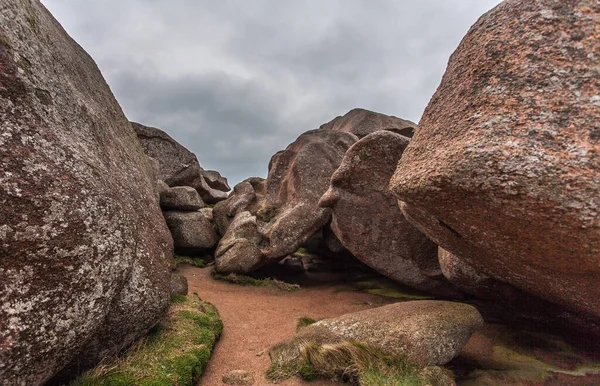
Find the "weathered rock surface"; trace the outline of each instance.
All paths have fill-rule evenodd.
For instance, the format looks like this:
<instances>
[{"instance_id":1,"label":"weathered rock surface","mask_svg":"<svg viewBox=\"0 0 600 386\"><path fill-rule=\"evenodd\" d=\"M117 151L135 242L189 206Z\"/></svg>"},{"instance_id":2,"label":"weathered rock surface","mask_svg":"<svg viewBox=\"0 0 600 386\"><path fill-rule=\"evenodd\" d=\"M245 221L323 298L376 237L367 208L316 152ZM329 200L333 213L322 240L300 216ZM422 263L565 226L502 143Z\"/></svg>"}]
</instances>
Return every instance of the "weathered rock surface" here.
<instances>
[{"instance_id":1,"label":"weathered rock surface","mask_svg":"<svg viewBox=\"0 0 600 386\"><path fill-rule=\"evenodd\" d=\"M418 131L403 155L391 184L396 195L404 202L403 212L433 240L480 273L562 306L574 320L583 317L600 320L600 217L599 213L600 201L600 77L598 73L600 53L600 4L592 0L569 2L541 1L506 1L485 15L473 26L452 56L441 84L423 115Z\"/></svg>"},{"instance_id":2,"label":"weathered rock surface","mask_svg":"<svg viewBox=\"0 0 600 386\"><path fill-rule=\"evenodd\" d=\"M194 254L214 247L219 240L215 230L211 223L207 220L203 213L198 211L194 212L164 211L163 214L168 227L172 234L175 250L175 252L185 254Z\"/></svg>"},{"instance_id":3,"label":"weathered rock surface","mask_svg":"<svg viewBox=\"0 0 600 386\"><path fill-rule=\"evenodd\" d=\"M357 108L350 111L343 116L338 116L331 121L321 126L319 129L324 130L331 130L351 133L361 138L380 130L388 130L407 137L411 138L417 128L416 124L410 121L367 110Z\"/></svg>"},{"instance_id":4,"label":"weathered rock surface","mask_svg":"<svg viewBox=\"0 0 600 386\"><path fill-rule=\"evenodd\" d=\"M188 282L186 277L182 275L178 274L171 274L171 296L176 295L184 295L184 296L188 294Z\"/></svg>"},{"instance_id":5,"label":"weathered rock surface","mask_svg":"<svg viewBox=\"0 0 600 386\"><path fill-rule=\"evenodd\" d=\"M160 197L160 205L163 209L183 211L197 211L197 210L205 207L205 205L198 193L194 188L187 186L177 186L175 187L171 187L161 192Z\"/></svg>"},{"instance_id":6,"label":"weathered rock surface","mask_svg":"<svg viewBox=\"0 0 600 386\"><path fill-rule=\"evenodd\" d=\"M238 214L230 225L228 231L220 241L215 253L215 267L218 272L250 272L263 265L266 259L261 249L264 247L266 241L262 233L259 231L257 219L249 212L245 211Z\"/></svg>"},{"instance_id":7,"label":"weathered rock surface","mask_svg":"<svg viewBox=\"0 0 600 386\"><path fill-rule=\"evenodd\" d=\"M124 348L158 322L168 306L170 290L169 265L172 258L171 239L159 209L151 165L130 125L94 62L80 46L71 39L39 1L0 0L0 288L0 385L31 385L43 383L71 361L82 369Z\"/></svg>"},{"instance_id":8,"label":"weathered rock surface","mask_svg":"<svg viewBox=\"0 0 600 386\"><path fill-rule=\"evenodd\" d=\"M442 301L410 301L397 303L354 313L347 314L337 318L322 320L301 329L297 336L300 339L314 340L320 343L334 343L345 340L356 341L381 350L388 355L405 355L409 360L422 365L444 365L457 355L473 333L483 326L483 320L477 309L467 304Z\"/></svg>"},{"instance_id":9,"label":"weathered rock surface","mask_svg":"<svg viewBox=\"0 0 600 386\"><path fill-rule=\"evenodd\" d=\"M217 250L216 269L222 272L246 273L251 266L254 270L269 261L276 261L294 252L314 234L330 221L331 209L318 207L318 200L327 189L331 175L339 165L345 152L357 139L355 135L343 132L312 130L301 135L284 150L277 153L271 158L268 179L249 179L237 185L228 199L216 205L214 211L215 222L224 236ZM234 243L236 230L232 223L244 211L251 215L254 228L262 237L241 238L239 247L229 250ZM248 262L233 264L233 256L241 256L248 248L252 249ZM250 248L249 240L260 240L260 245L254 245ZM230 271L230 267L239 267L239 271ZM218 262L226 257L227 263Z\"/></svg>"},{"instance_id":10,"label":"weathered rock surface","mask_svg":"<svg viewBox=\"0 0 600 386\"><path fill-rule=\"evenodd\" d=\"M366 136L350 147L346 153L340 166L332 176L330 188L321 198L320 205L333 208L333 217L331 227L343 245L360 260L382 274L396 281L421 290L444 295L448 295L456 293L443 276L438 260L438 247L410 223L401 212L396 199L390 191L388 185L405 148L409 142L408 138L390 131L381 130Z\"/></svg>"},{"instance_id":11,"label":"weathered rock surface","mask_svg":"<svg viewBox=\"0 0 600 386\"><path fill-rule=\"evenodd\" d=\"M158 128L150 127L137 123L131 122L143 147L147 155L157 160L160 165L160 179L170 186L190 186L196 189L205 203L212 204L227 198L227 192L229 189L227 181L216 172L212 171L208 172L201 167L195 154L190 151L171 137L166 133ZM212 187L205 179L205 174L212 185ZM226 186L226 190L220 189Z\"/></svg>"},{"instance_id":12,"label":"weathered rock surface","mask_svg":"<svg viewBox=\"0 0 600 386\"><path fill-rule=\"evenodd\" d=\"M212 223L214 220L213 212L213 208L209 207L205 207L207 208L202 208L200 211L208 221Z\"/></svg>"}]
</instances>

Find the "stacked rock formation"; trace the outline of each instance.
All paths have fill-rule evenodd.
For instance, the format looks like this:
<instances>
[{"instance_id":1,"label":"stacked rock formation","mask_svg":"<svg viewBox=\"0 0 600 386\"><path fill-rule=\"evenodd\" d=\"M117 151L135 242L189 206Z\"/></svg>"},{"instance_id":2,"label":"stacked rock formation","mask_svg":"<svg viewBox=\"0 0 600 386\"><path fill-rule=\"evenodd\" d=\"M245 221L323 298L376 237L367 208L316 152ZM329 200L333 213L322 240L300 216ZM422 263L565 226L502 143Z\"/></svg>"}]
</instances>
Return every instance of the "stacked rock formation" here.
<instances>
[{"instance_id":1,"label":"stacked rock formation","mask_svg":"<svg viewBox=\"0 0 600 386\"><path fill-rule=\"evenodd\" d=\"M206 250L213 248L218 243L218 236L207 214L200 210L206 207L196 189L188 186L177 186L170 188L168 187L160 193L160 204L163 211L163 215L170 230L172 235L176 254L179 253L186 255L194 255L199 254Z\"/></svg>"},{"instance_id":2,"label":"stacked rock formation","mask_svg":"<svg viewBox=\"0 0 600 386\"><path fill-rule=\"evenodd\" d=\"M205 170L201 167L196 155L180 144L166 133L159 129L132 122L134 128L146 154L157 161L159 165L159 178L171 187L180 186L190 186L197 190L205 204L214 204L227 198L230 188L225 178L215 171Z\"/></svg>"},{"instance_id":3,"label":"stacked rock formation","mask_svg":"<svg viewBox=\"0 0 600 386\"><path fill-rule=\"evenodd\" d=\"M186 148L160 129L145 126L131 122L147 155L154 161L158 178L157 185L164 217L173 237L175 252L185 255L199 255L215 247L219 239L218 235L212 221L212 209L205 204L214 204L225 199L230 188L226 178L222 177L219 172L205 170L201 167L195 154Z\"/></svg>"},{"instance_id":4,"label":"stacked rock formation","mask_svg":"<svg viewBox=\"0 0 600 386\"><path fill-rule=\"evenodd\" d=\"M268 263L286 258L313 237L328 229L333 216L332 226L335 236L328 230L326 244L338 253L348 249L360 260L386 275L407 285L441 294L456 294L443 277L437 258L437 246L406 221L388 187L388 182L409 139L397 133L402 132L411 135L416 125L406 120L360 109L356 109L314 130L304 133L286 149L275 154L270 161L268 179L252 178L237 185L228 199L215 205L215 221L223 237L217 248L215 258L217 271L225 272L248 273ZM322 195L334 196L348 188L353 192L344 197L364 197L364 200L349 201L327 198ZM329 189L330 179L335 186Z\"/></svg>"}]
</instances>

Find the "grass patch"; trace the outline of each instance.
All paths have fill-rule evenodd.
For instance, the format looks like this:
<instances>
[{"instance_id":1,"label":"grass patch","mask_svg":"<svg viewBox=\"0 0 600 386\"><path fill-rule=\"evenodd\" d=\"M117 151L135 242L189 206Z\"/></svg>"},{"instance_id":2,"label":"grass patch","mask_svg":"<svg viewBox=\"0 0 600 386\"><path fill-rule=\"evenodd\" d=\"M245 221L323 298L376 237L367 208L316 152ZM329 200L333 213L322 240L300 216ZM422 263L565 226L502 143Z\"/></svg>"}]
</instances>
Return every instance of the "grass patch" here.
<instances>
[{"instance_id":1,"label":"grass patch","mask_svg":"<svg viewBox=\"0 0 600 386\"><path fill-rule=\"evenodd\" d=\"M152 330L149 335L136 343L123 356L106 361L95 368L85 373L73 382L70 386L167 386L176 385L181 386L194 385L204 371L210 357L214 344L221 334L223 326L216 308L210 304L200 300L195 293L185 297L181 296L173 303L165 320Z\"/></svg>"},{"instance_id":2,"label":"grass patch","mask_svg":"<svg viewBox=\"0 0 600 386\"><path fill-rule=\"evenodd\" d=\"M178 267L183 264L188 264L197 267L202 268L206 267L206 262L201 258L196 258L187 256L183 256L175 254L174 257L175 262L175 266Z\"/></svg>"},{"instance_id":3,"label":"grass patch","mask_svg":"<svg viewBox=\"0 0 600 386\"><path fill-rule=\"evenodd\" d=\"M314 319L306 316L302 316L298 318L296 328L298 330L303 327L310 325L317 322L318 321Z\"/></svg>"},{"instance_id":4,"label":"grass patch","mask_svg":"<svg viewBox=\"0 0 600 386\"><path fill-rule=\"evenodd\" d=\"M232 273L226 275L220 274L213 270L211 275L214 279L244 286L255 286L273 288L288 292L295 292L302 288L298 285L289 283L271 278L258 279L244 275Z\"/></svg>"},{"instance_id":5,"label":"grass patch","mask_svg":"<svg viewBox=\"0 0 600 386\"><path fill-rule=\"evenodd\" d=\"M387 355L378 350L356 342L346 341L335 343L321 343L305 338L295 338L294 340L274 346L269 353L272 363L267 372L267 378L273 382L278 382L295 376L299 376L308 381L321 377L330 379L334 381L347 381L354 385L367 386L403 386L446 385L452 378L450 371L435 367L422 368L409 362L404 357L395 357Z\"/></svg>"},{"instance_id":6,"label":"grass patch","mask_svg":"<svg viewBox=\"0 0 600 386\"><path fill-rule=\"evenodd\" d=\"M295 252L293 254L300 257L310 257L311 255L306 248L301 247Z\"/></svg>"},{"instance_id":7,"label":"grass patch","mask_svg":"<svg viewBox=\"0 0 600 386\"><path fill-rule=\"evenodd\" d=\"M409 300L425 300L434 299L434 297L432 296L409 287L403 286L385 277L379 277L368 280L364 280L353 283L353 287L362 292L394 299Z\"/></svg>"}]
</instances>

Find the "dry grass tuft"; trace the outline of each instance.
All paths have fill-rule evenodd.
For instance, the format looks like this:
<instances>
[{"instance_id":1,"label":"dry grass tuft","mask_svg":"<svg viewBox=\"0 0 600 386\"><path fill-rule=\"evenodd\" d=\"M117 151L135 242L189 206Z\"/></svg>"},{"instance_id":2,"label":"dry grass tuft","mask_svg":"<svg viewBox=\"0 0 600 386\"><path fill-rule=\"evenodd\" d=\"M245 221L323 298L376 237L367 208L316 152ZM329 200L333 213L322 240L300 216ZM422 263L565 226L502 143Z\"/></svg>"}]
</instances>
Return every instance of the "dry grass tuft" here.
<instances>
[{"instance_id":1,"label":"dry grass tuft","mask_svg":"<svg viewBox=\"0 0 600 386\"><path fill-rule=\"evenodd\" d=\"M224 281L235 284L241 285L245 285L266 287L273 288L284 291L289 292L294 292L299 290L302 288L298 285L289 283L275 279L269 278L262 279L258 279L248 276L240 274L231 273L226 275L220 274L213 270L210 275L216 280Z\"/></svg>"},{"instance_id":2,"label":"dry grass tuft","mask_svg":"<svg viewBox=\"0 0 600 386\"><path fill-rule=\"evenodd\" d=\"M267 378L275 383L298 375L307 380L313 380L319 377L327 378L336 381L347 381L355 385L366 386L404 386L445 385L453 384L452 378L449 371L436 367L430 367L426 369L408 362L405 358L386 355L379 350L356 342L344 341L329 343L320 342L318 338L297 337L291 341L279 344L272 348L269 353L272 363L267 373Z\"/></svg>"}]
</instances>

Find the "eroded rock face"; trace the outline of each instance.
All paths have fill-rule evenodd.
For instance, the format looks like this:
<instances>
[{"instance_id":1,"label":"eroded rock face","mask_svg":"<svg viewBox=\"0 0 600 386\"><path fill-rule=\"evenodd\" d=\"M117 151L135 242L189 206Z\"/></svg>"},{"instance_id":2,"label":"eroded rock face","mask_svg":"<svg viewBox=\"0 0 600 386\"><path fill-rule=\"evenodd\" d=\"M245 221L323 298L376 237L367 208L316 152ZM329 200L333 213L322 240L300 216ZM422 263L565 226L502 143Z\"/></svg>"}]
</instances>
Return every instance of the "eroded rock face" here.
<instances>
[{"instance_id":1,"label":"eroded rock face","mask_svg":"<svg viewBox=\"0 0 600 386\"><path fill-rule=\"evenodd\" d=\"M399 159L409 142L408 138L390 131L380 130L364 137L348 149L340 166L331 177L331 185L320 201L320 206L333 208L333 217L331 227L343 245L360 260L382 274L396 281L421 290L439 294L450 295L456 292L444 278L438 262L438 247L410 223L401 212L396 199L389 190L389 181L395 170Z\"/></svg>"},{"instance_id":2,"label":"eroded rock face","mask_svg":"<svg viewBox=\"0 0 600 386\"><path fill-rule=\"evenodd\" d=\"M314 340L320 343L334 343L346 340L356 341L381 350L388 355L402 355L411 361L424 366L445 364L457 355L473 333L483 326L483 320L478 310L468 304L442 301L409 301L383 306L320 321L301 329L297 336L301 339Z\"/></svg>"},{"instance_id":3,"label":"eroded rock face","mask_svg":"<svg viewBox=\"0 0 600 386\"><path fill-rule=\"evenodd\" d=\"M362 138L377 131L384 130L388 130L404 136L411 138L417 128L416 124L410 121L367 110L357 108L350 111L343 116L338 116L331 121L321 126L320 130L332 130L352 133L359 138Z\"/></svg>"},{"instance_id":4,"label":"eroded rock face","mask_svg":"<svg viewBox=\"0 0 600 386\"><path fill-rule=\"evenodd\" d=\"M205 203L212 204L226 199L229 187L225 178L221 177L218 172L206 171L201 167L195 154L191 152L163 131L157 128L146 126L135 122L131 122L141 143L147 155L157 160L160 166L160 179L172 187L177 186L190 186L196 189Z\"/></svg>"},{"instance_id":5,"label":"eroded rock face","mask_svg":"<svg viewBox=\"0 0 600 386\"><path fill-rule=\"evenodd\" d=\"M42 384L72 360L82 369L124 348L159 321L169 303L172 242L158 205L152 168L134 132L94 62L80 46L71 39L39 1L0 0L0 180L0 373L0 384Z\"/></svg>"},{"instance_id":6,"label":"eroded rock face","mask_svg":"<svg viewBox=\"0 0 600 386\"><path fill-rule=\"evenodd\" d=\"M172 235L175 249L175 252L185 254L195 254L213 248L219 240L216 232L213 226L201 211L188 212L174 211L164 211L163 216Z\"/></svg>"},{"instance_id":7,"label":"eroded rock face","mask_svg":"<svg viewBox=\"0 0 600 386\"><path fill-rule=\"evenodd\" d=\"M600 4L592 0L569 2L541 0L537 1L506 1L485 15L473 26L451 58L441 84L423 115L418 131L403 155L391 184L397 197L407 203L402 211L434 241L482 274L564 307L574 319L584 316L600 320L600 216L598 212L600 205L600 77L598 73L600 53Z\"/></svg>"}]
</instances>

